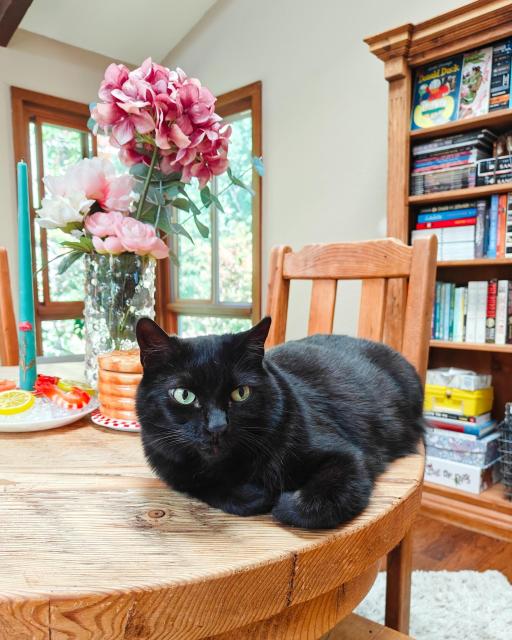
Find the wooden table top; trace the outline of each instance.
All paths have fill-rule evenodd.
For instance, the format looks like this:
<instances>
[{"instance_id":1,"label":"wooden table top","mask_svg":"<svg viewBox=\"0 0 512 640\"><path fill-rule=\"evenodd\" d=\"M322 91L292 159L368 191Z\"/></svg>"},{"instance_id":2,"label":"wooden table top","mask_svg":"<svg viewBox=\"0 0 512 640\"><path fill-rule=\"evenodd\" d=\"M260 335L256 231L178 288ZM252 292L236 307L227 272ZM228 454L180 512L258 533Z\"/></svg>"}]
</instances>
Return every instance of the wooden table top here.
<instances>
[{"instance_id":1,"label":"wooden table top","mask_svg":"<svg viewBox=\"0 0 512 640\"><path fill-rule=\"evenodd\" d=\"M233 627L230 616L242 617L245 623L267 618L294 604L308 601L361 574L401 540L419 506L423 461L421 454L396 461L378 481L369 507L350 524L330 532L309 532L276 524L269 515L245 518L229 515L166 488L145 463L138 434L110 431L93 425L88 419L69 427L25 434L0 434L0 626L16 619L21 625L31 618L31 639L50 636L33 634L34 624L46 629L49 615L64 634L78 624L77 615L103 617L110 611L102 640L120 637L113 630L142 602L176 631L172 638L203 638ZM40 367L43 373L62 372L62 365ZM0 377L13 377L12 369L0 368ZM80 376L74 364L64 375ZM85 636L71 635L51 634L52 639Z\"/></svg>"}]
</instances>

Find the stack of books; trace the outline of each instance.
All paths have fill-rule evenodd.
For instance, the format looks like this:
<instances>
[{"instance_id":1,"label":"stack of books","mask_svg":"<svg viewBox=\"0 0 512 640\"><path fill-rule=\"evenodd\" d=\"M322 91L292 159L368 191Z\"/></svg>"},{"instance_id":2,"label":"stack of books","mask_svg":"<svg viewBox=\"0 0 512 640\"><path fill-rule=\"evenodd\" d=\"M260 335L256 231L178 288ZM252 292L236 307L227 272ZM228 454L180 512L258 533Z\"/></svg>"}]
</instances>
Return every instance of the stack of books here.
<instances>
[{"instance_id":1,"label":"stack of books","mask_svg":"<svg viewBox=\"0 0 512 640\"><path fill-rule=\"evenodd\" d=\"M495 279L488 281L470 281L467 285L460 285L437 281L432 323L432 338L437 340L483 344L512 344L512 280L500 280Z\"/></svg>"},{"instance_id":2,"label":"stack of books","mask_svg":"<svg viewBox=\"0 0 512 640\"><path fill-rule=\"evenodd\" d=\"M412 239L433 234L438 237L438 260L463 260L485 258L512 258L512 193L495 195L490 198L438 206L424 207L418 210L415 227L412 233Z\"/></svg>"},{"instance_id":3,"label":"stack of books","mask_svg":"<svg viewBox=\"0 0 512 640\"><path fill-rule=\"evenodd\" d=\"M449 190L473 187L476 185L476 164L479 160L491 157L493 152L493 145L497 135L486 129L471 131L443 138L437 138L421 144L414 145L412 149L411 174L411 195L419 195Z\"/></svg>"},{"instance_id":4,"label":"stack of books","mask_svg":"<svg viewBox=\"0 0 512 640\"><path fill-rule=\"evenodd\" d=\"M425 479L430 482L477 494L486 489L499 480L499 434L496 421L491 419L491 411L493 400L493 390L491 384L491 376L454 368L444 368L428 370L425 391L424 414L427 423L426 436L426 460Z\"/></svg>"}]
</instances>

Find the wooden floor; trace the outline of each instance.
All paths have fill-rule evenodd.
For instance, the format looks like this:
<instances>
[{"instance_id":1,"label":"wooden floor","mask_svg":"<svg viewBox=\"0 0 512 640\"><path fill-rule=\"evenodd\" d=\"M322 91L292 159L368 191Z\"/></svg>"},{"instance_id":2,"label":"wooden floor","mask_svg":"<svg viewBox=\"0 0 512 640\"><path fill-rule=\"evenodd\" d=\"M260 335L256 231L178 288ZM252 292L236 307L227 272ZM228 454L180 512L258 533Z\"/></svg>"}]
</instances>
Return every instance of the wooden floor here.
<instances>
[{"instance_id":1,"label":"wooden floor","mask_svg":"<svg viewBox=\"0 0 512 640\"><path fill-rule=\"evenodd\" d=\"M415 522L413 529L413 570L473 570L482 571L490 569L500 570L512 583L512 544L446 524L420 515Z\"/></svg>"}]
</instances>

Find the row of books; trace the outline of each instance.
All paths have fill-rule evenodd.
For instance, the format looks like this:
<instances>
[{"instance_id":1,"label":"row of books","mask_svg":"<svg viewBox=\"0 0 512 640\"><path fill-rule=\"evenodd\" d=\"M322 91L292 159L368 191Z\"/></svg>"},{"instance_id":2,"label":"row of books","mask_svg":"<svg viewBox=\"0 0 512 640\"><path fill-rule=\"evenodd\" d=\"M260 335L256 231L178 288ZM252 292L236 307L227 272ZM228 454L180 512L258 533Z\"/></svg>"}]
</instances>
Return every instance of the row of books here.
<instances>
[{"instance_id":1,"label":"row of books","mask_svg":"<svg viewBox=\"0 0 512 640\"><path fill-rule=\"evenodd\" d=\"M493 155L494 144L497 138L493 132L487 129L480 129L470 132L461 133L452 136L434 139L424 143L417 144L412 147L411 170L411 195L419 195L448 190L473 187L476 185L477 165Z\"/></svg>"},{"instance_id":2,"label":"row of books","mask_svg":"<svg viewBox=\"0 0 512 640\"><path fill-rule=\"evenodd\" d=\"M477 494L486 489L500 479L499 458L499 435L496 421L491 418L491 410L493 402L493 392L490 375L454 368L443 368L428 370L425 391L424 414L427 426L426 433L426 458L425 479L430 482Z\"/></svg>"},{"instance_id":3,"label":"row of books","mask_svg":"<svg viewBox=\"0 0 512 640\"><path fill-rule=\"evenodd\" d=\"M438 239L438 260L466 260L482 258L512 258L512 193L507 194L495 194L489 199L483 199L430 207L420 208L417 213L415 227L412 233L412 239L426 235L435 234Z\"/></svg>"},{"instance_id":4,"label":"row of books","mask_svg":"<svg viewBox=\"0 0 512 640\"><path fill-rule=\"evenodd\" d=\"M432 337L437 340L483 344L512 344L512 280L498 280L494 279L489 281L470 281L466 286L436 281L435 299L432 323Z\"/></svg>"},{"instance_id":5,"label":"row of books","mask_svg":"<svg viewBox=\"0 0 512 640\"><path fill-rule=\"evenodd\" d=\"M510 86L512 55L512 42L510 38L488 46L462 54L458 54L441 61L437 61L418 69L415 74L411 123L411 129L423 129L451 121L483 115L491 111L512 107Z\"/></svg>"}]
</instances>

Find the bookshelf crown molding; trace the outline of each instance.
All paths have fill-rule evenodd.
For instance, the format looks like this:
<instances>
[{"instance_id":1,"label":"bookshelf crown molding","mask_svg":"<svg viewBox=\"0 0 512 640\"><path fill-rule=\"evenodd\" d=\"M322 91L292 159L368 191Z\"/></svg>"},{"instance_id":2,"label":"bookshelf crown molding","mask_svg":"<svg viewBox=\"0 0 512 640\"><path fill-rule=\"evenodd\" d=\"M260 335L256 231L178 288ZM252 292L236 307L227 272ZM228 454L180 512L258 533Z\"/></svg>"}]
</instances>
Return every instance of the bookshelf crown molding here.
<instances>
[{"instance_id":1,"label":"bookshelf crown molding","mask_svg":"<svg viewBox=\"0 0 512 640\"><path fill-rule=\"evenodd\" d=\"M512 35L512 0L477 0L429 20L416 24L406 24L364 39L371 53L386 63L395 58L405 58L410 66L418 66L443 57L466 51L484 44Z\"/></svg>"}]
</instances>

